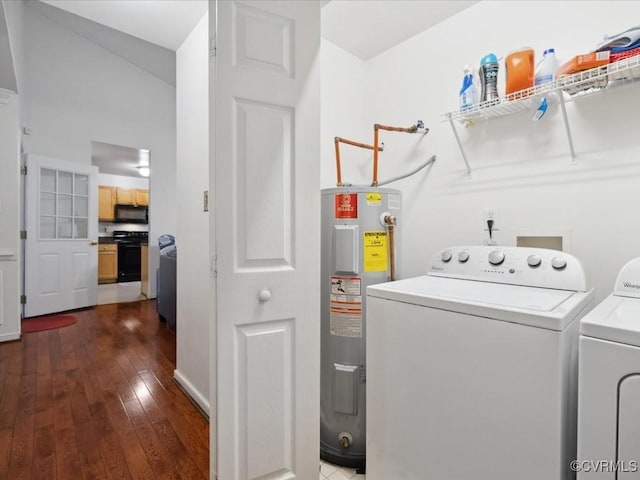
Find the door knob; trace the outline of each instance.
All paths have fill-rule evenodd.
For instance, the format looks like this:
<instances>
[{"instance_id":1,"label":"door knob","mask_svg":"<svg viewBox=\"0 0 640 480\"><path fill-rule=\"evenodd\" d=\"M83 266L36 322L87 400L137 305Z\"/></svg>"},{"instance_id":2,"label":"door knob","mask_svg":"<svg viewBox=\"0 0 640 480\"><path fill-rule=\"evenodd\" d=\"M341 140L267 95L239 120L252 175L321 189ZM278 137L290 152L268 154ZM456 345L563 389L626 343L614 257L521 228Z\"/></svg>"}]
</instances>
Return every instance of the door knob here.
<instances>
[{"instance_id":1,"label":"door knob","mask_svg":"<svg viewBox=\"0 0 640 480\"><path fill-rule=\"evenodd\" d=\"M97 240L93 240L89 243L93 246L97 245L98 243L98 241Z\"/></svg>"},{"instance_id":2,"label":"door knob","mask_svg":"<svg viewBox=\"0 0 640 480\"><path fill-rule=\"evenodd\" d=\"M264 303L270 300L272 296L271 292L267 289L264 289L260 291L258 296L261 303Z\"/></svg>"}]
</instances>

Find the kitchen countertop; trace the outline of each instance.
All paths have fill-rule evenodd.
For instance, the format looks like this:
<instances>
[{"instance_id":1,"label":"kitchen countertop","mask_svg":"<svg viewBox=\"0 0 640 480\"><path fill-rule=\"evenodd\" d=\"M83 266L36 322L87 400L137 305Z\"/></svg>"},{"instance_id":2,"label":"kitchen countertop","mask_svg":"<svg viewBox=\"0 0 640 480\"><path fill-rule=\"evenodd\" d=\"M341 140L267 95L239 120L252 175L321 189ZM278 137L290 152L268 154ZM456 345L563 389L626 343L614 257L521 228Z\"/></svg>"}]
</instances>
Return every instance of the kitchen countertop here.
<instances>
[{"instance_id":1,"label":"kitchen countertop","mask_svg":"<svg viewBox=\"0 0 640 480\"><path fill-rule=\"evenodd\" d=\"M99 237L98 239L98 243L101 244L112 244L116 243L113 237Z\"/></svg>"}]
</instances>

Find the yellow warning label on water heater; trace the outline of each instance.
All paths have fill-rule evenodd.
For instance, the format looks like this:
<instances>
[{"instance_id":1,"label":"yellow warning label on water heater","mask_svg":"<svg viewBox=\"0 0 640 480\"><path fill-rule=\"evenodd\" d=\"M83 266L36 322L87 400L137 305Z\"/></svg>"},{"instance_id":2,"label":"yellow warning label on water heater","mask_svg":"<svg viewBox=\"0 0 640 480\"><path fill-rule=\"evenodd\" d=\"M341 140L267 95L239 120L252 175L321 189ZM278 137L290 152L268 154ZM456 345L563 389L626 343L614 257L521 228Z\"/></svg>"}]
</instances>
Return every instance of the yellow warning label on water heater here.
<instances>
[{"instance_id":1,"label":"yellow warning label on water heater","mask_svg":"<svg viewBox=\"0 0 640 480\"><path fill-rule=\"evenodd\" d=\"M364 249L363 247L364 257L364 271L367 272L386 271L388 268L388 256L387 231L365 231L363 237Z\"/></svg>"},{"instance_id":2,"label":"yellow warning label on water heater","mask_svg":"<svg viewBox=\"0 0 640 480\"><path fill-rule=\"evenodd\" d=\"M382 197L380 193L376 192L368 192L366 196L367 205L381 205L381 203Z\"/></svg>"}]
</instances>

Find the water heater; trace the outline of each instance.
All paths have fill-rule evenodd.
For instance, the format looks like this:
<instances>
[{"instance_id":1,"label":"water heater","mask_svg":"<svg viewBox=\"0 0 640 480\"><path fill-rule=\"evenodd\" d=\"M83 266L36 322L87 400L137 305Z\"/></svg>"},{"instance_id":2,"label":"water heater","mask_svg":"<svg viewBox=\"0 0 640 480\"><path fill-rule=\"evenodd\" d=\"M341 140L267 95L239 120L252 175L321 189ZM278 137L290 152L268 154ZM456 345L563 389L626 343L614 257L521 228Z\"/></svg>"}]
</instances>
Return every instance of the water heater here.
<instances>
[{"instance_id":1,"label":"water heater","mask_svg":"<svg viewBox=\"0 0 640 480\"><path fill-rule=\"evenodd\" d=\"M359 187L339 187L322 190L321 312L321 459L332 463L355 468L361 471L365 469L366 419L366 286L386 282L395 278L397 234L396 225L400 218L401 195L399 190L365 186Z\"/></svg>"}]
</instances>

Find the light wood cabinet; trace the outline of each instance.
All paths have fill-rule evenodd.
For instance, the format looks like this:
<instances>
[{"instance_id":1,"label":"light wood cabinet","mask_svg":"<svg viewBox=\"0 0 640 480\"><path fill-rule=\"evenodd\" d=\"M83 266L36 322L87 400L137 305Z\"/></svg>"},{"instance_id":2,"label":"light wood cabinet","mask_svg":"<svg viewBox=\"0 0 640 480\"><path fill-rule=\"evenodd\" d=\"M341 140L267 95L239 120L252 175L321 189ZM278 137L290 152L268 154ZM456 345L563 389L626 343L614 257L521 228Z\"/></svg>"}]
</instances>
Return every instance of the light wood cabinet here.
<instances>
[{"instance_id":1,"label":"light wood cabinet","mask_svg":"<svg viewBox=\"0 0 640 480\"><path fill-rule=\"evenodd\" d=\"M128 189L117 187L117 204L126 205L135 205L135 189Z\"/></svg>"},{"instance_id":2,"label":"light wood cabinet","mask_svg":"<svg viewBox=\"0 0 640 480\"><path fill-rule=\"evenodd\" d=\"M148 244L142 244L141 247L141 292L144 296L148 297L149 284L148 263Z\"/></svg>"},{"instance_id":3,"label":"light wood cabinet","mask_svg":"<svg viewBox=\"0 0 640 480\"><path fill-rule=\"evenodd\" d=\"M130 189L122 188L118 187L116 195L117 199L116 203L124 205L147 206L149 205L149 194L147 189Z\"/></svg>"},{"instance_id":4,"label":"light wood cabinet","mask_svg":"<svg viewBox=\"0 0 640 480\"><path fill-rule=\"evenodd\" d=\"M110 186L104 186L100 185L99 188L99 221L115 221L114 212L114 206L116 202L116 187Z\"/></svg>"},{"instance_id":5,"label":"light wood cabinet","mask_svg":"<svg viewBox=\"0 0 640 480\"><path fill-rule=\"evenodd\" d=\"M112 283L117 281L118 275L117 248L117 244L99 244L98 261L98 283Z\"/></svg>"},{"instance_id":6,"label":"light wood cabinet","mask_svg":"<svg viewBox=\"0 0 640 480\"><path fill-rule=\"evenodd\" d=\"M149 191L145 189L137 189L135 192L136 204L142 206L148 206L149 204Z\"/></svg>"}]
</instances>

